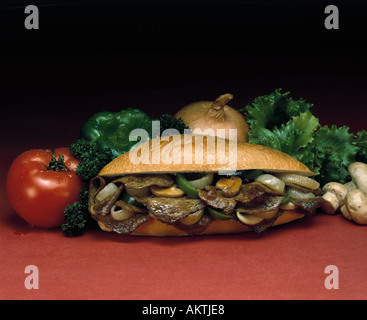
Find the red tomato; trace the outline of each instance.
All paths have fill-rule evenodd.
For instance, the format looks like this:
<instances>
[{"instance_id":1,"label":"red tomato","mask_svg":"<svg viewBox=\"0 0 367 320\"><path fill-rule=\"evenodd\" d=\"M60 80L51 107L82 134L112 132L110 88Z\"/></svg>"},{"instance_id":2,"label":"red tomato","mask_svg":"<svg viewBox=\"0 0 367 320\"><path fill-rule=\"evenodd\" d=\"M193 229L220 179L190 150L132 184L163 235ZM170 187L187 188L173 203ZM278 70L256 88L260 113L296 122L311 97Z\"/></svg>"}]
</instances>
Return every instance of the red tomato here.
<instances>
[{"instance_id":1,"label":"red tomato","mask_svg":"<svg viewBox=\"0 0 367 320\"><path fill-rule=\"evenodd\" d=\"M64 163L67 168L57 171L48 167L53 156L52 150L46 149L47 150L38 149L30 150L23 153L16 158L10 167L7 178L7 193L10 203L15 211L25 220L32 225L45 228L51 228L60 226L64 220L64 211L67 206L78 200L79 189L83 187L82 178L76 175L76 170L79 160L76 160L68 148L56 148L54 151L56 159L54 158L53 162L60 162L60 155L64 156Z\"/></svg>"}]
</instances>

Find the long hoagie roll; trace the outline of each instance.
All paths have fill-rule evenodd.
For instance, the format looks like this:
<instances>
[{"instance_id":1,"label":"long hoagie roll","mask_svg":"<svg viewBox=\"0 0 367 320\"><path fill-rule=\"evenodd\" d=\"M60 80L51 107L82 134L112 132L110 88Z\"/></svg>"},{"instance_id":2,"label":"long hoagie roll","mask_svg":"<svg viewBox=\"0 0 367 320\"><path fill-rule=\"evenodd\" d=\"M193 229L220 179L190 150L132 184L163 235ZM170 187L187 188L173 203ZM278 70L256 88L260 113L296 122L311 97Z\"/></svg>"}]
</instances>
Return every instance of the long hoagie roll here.
<instances>
[{"instance_id":1,"label":"long hoagie roll","mask_svg":"<svg viewBox=\"0 0 367 320\"><path fill-rule=\"evenodd\" d=\"M177 236L240 233L250 231L261 232L272 226L287 223L313 213L323 200L320 196L319 184L310 177L314 174L302 163L286 154L267 147L246 143L239 143L215 137L200 136L191 134L159 138L146 142L113 160L100 171L99 175L91 180L89 196L89 209L93 218L97 221L102 230L124 234L154 236Z\"/></svg>"}]
</instances>

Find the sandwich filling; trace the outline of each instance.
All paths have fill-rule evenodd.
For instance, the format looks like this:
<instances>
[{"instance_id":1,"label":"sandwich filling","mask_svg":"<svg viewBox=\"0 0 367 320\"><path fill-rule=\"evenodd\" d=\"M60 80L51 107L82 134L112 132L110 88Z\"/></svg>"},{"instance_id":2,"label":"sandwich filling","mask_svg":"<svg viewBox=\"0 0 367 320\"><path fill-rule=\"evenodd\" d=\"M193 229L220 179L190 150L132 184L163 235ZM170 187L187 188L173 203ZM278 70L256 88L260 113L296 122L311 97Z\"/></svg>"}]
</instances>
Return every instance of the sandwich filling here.
<instances>
[{"instance_id":1,"label":"sandwich filling","mask_svg":"<svg viewBox=\"0 0 367 320\"><path fill-rule=\"evenodd\" d=\"M284 211L291 210L304 215L313 214L323 201L318 183L313 179L303 176L290 173L265 173L259 170L244 170L230 176L220 176L214 173L138 174L111 177L103 176L97 176L91 180L89 192L89 209L92 216L104 230L125 234L129 234L141 225L152 219L168 224L191 235L197 235L203 232L215 219L239 221L258 233L268 229Z\"/></svg>"}]
</instances>

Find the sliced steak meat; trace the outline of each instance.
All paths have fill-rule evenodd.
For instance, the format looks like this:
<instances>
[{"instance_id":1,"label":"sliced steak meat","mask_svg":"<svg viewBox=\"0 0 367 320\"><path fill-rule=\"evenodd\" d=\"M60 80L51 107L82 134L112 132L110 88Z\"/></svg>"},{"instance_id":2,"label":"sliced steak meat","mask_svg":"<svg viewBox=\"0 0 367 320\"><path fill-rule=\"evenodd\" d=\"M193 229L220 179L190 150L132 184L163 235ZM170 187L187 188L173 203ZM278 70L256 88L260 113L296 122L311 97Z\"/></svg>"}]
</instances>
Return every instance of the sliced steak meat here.
<instances>
[{"instance_id":1,"label":"sliced steak meat","mask_svg":"<svg viewBox=\"0 0 367 320\"><path fill-rule=\"evenodd\" d=\"M139 207L132 204L127 203L121 200L119 200L115 202L114 207L115 205L115 210L122 210L135 213L148 213L148 210L145 208Z\"/></svg>"},{"instance_id":2,"label":"sliced steak meat","mask_svg":"<svg viewBox=\"0 0 367 320\"><path fill-rule=\"evenodd\" d=\"M313 215L317 208L319 208L324 201L325 201L323 197L319 196L317 196L315 197L310 199L304 200L300 200L292 198L291 199L292 203L293 203L299 206L298 210L303 211L301 212L307 215Z\"/></svg>"},{"instance_id":3,"label":"sliced steak meat","mask_svg":"<svg viewBox=\"0 0 367 320\"><path fill-rule=\"evenodd\" d=\"M278 210L277 214L272 217L272 218L263 220L259 223L255 225L251 226L249 225L248 227L257 233L260 233L264 231L273 225L277 218L283 214L283 210Z\"/></svg>"},{"instance_id":4,"label":"sliced steak meat","mask_svg":"<svg viewBox=\"0 0 367 320\"><path fill-rule=\"evenodd\" d=\"M241 203L241 206L247 208L253 208L259 206L263 206L265 202L273 202L270 197L278 197L282 200L285 195L275 191L270 188L259 182L254 182L243 185L239 194L234 197L235 200Z\"/></svg>"},{"instance_id":5,"label":"sliced steak meat","mask_svg":"<svg viewBox=\"0 0 367 320\"><path fill-rule=\"evenodd\" d=\"M135 196L142 197L150 195L151 193L150 187L153 186L166 187L170 187L175 183L173 176L166 174L138 174L136 175L129 175L118 178L111 182L115 183L119 182L124 184L127 193L131 196Z\"/></svg>"},{"instance_id":6,"label":"sliced steak meat","mask_svg":"<svg viewBox=\"0 0 367 320\"><path fill-rule=\"evenodd\" d=\"M266 194L261 196L262 201L261 202L255 201L248 203L244 204L240 204L237 210L242 213L255 214L261 213L264 212L272 211L280 206L284 196Z\"/></svg>"},{"instance_id":7,"label":"sliced steak meat","mask_svg":"<svg viewBox=\"0 0 367 320\"><path fill-rule=\"evenodd\" d=\"M204 208L205 204L199 199L193 199L188 197L174 198L170 198L151 196L145 197L135 197L136 200L141 203L148 208L151 213L158 219L163 222L171 224L186 216L199 210Z\"/></svg>"},{"instance_id":8,"label":"sliced steak meat","mask_svg":"<svg viewBox=\"0 0 367 320\"><path fill-rule=\"evenodd\" d=\"M146 222L151 218L148 214L142 214L138 213L126 220L120 221L115 220L110 216L112 215L102 216L101 215L95 216L91 216L97 221L99 221L103 223L106 227L112 231L122 234L127 234L132 232L133 231L142 224Z\"/></svg>"},{"instance_id":9,"label":"sliced steak meat","mask_svg":"<svg viewBox=\"0 0 367 320\"><path fill-rule=\"evenodd\" d=\"M88 197L89 207L94 204L96 200L95 198L98 193L105 187L107 183L105 179L99 176L95 176L97 177L92 178L90 182L89 189Z\"/></svg>"},{"instance_id":10,"label":"sliced steak meat","mask_svg":"<svg viewBox=\"0 0 367 320\"><path fill-rule=\"evenodd\" d=\"M208 186L203 190L199 190L198 193L199 197L203 200L205 204L214 208L219 209L225 214L230 214L235 211L234 210L237 203L233 198L229 198L225 197L213 186Z\"/></svg>"},{"instance_id":11,"label":"sliced steak meat","mask_svg":"<svg viewBox=\"0 0 367 320\"><path fill-rule=\"evenodd\" d=\"M131 175L124 176L113 181L114 182L120 182L124 184L128 188L142 188L149 187L153 185L159 186L162 187L171 187L174 183L175 182L173 176L172 176L168 174L138 174L134 175L135 174Z\"/></svg>"}]
</instances>

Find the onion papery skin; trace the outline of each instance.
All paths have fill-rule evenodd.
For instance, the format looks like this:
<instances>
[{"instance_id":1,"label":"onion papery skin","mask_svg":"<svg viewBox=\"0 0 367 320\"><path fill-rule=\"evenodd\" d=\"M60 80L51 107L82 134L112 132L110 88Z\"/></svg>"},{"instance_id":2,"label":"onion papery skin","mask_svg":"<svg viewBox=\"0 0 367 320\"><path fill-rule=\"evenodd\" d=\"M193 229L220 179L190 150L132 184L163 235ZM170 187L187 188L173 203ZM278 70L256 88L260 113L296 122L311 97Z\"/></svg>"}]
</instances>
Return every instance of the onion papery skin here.
<instances>
[{"instance_id":1,"label":"onion papery skin","mask_svg":"<svg viewBox=\"0 0 367 320\"><path fill-rule=\"evenodd\" d=\"M248 135L249 127L244 117L235 109L225 104L225 105L216 104L217 100L227 95L222 95L215 101L203 101L195 102L185 106L176 113L175 117L181 118L188 127L193 130L193 133L203 133L208 129L209 129L206 134L223 137L221 130L217 129L224 129L226 139L232 139L229 129L237 129L237 142L248 142ZM221 101L229 101L231 98Z\"/></svg>"}]
</instances>

